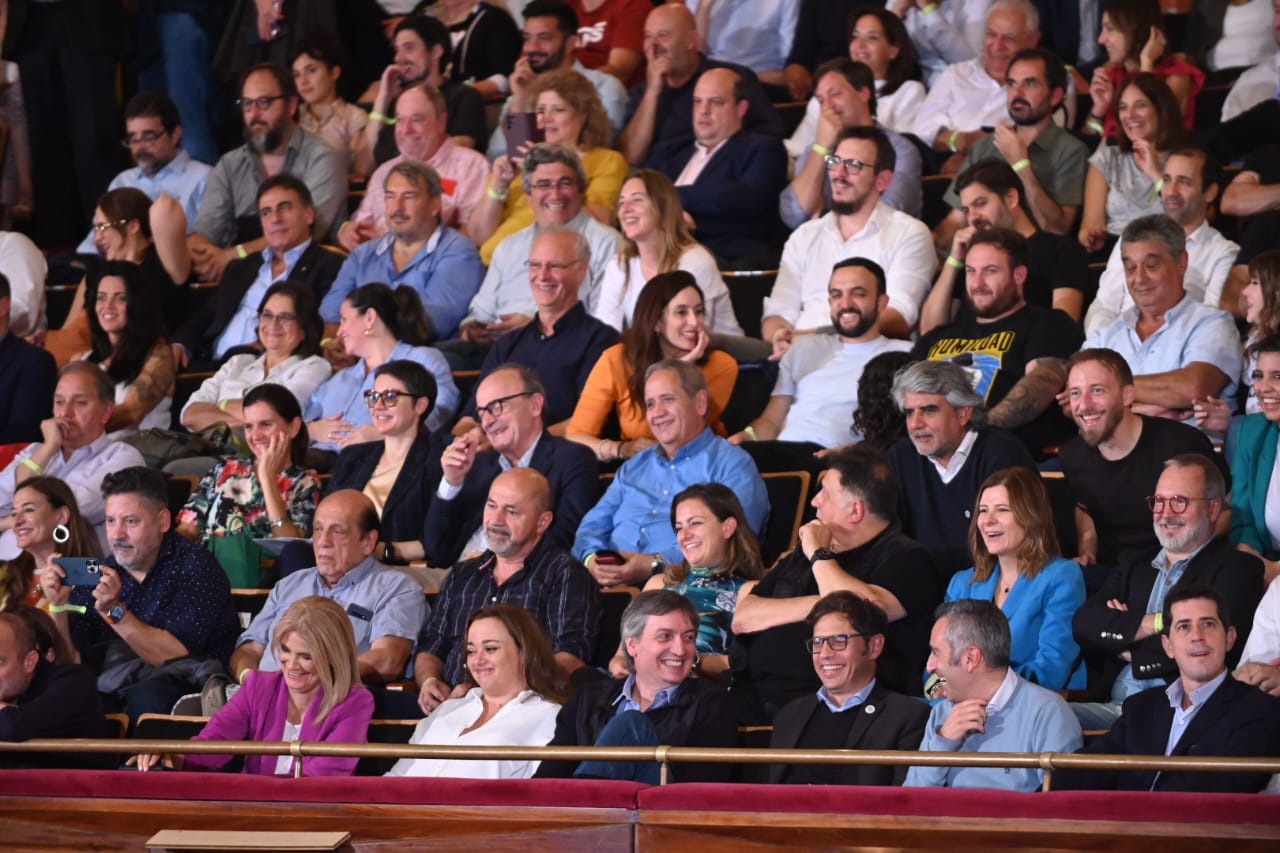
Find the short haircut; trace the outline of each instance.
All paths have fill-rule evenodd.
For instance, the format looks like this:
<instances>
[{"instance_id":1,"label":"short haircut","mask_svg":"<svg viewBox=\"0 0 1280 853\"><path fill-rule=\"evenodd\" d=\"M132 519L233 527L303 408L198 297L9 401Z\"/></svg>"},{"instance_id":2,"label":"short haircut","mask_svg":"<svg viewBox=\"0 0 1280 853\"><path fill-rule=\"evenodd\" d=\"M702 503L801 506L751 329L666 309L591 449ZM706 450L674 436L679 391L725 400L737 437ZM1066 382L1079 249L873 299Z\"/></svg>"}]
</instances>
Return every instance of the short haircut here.
<instances>
[{"instance_id":1,"label":"short haircut","mask_svg":"<svg viewBox=\"0 0 1280 853\"><path fill-rule=\"evenodd\" d=\"M1036 46L1019 50L1011 59L1008 67L1012 67L1015 63L1029 61L1038 61L1042 63L1049 90L1060 89L1065 93L1068 85L1068 73L1062 60L1052 52L1042 47Z\"/></svg>"},{"instance_id":2,"label":"short haircut","mask_svg":"<svg viewBox=\"0 0 1280 853\"><path fill-rule=\"evenodd\" d=\"M2 612L0 616L0 624L8 624L15 635L15 644L19 655L24 656L31 651L38 650L36 633L30 624L20 616L12 612Z\"/></svg>"},{"instance_id":3,"label":"short haircut","mask_svg":"<svg viewBox=\"0 0 1280 853\"><path fill-rule=\"evenodd\" d=\"M559 163L567 166L574 172L580 192L585 192L588 185L587 177L581 160L575 151L569 146L544 142L533 145L525 157L523 169L522 186L527 196L531 191L534 170L541 165Z\"/></svg>"},{"instance_id":4,"label":"short haircut","mask_svg":"<svg viewBox=\"0 0 1280 853\"><path fill-rule=\"evenodd\" d=\"M63 366L58 373L59 380L69 375L78 374L86 376L93 382L95 393L99 401L114 403L115 395L115 387L107 373L97 363L85 361L73 361Z\"/></svg>"},{"instance_id":5,"label":"short haircut","mask_svg":"<svg viewBox=\"0 0 1280 853\"><path fill-rule=\"evenodd\" d=\"M1174 456L1164 461L1162 470L1167 470L1171 468L1197 468L1202 472L1204 484L1204 496L1206 500L1216 500L1224 504L1227 492L1226 483L1222 473L1215 463L1207 457L1198 453L1182 453Z\"/></svg>"},{"instance_id":6,"label":"short haircut","mask_svg":"<svg viewBox=\"0 0 1280 853\"><path fill-rule=\"evenodd\" d=\"M1193 583L1184 584L1178 583L1166 596L1162 610L1163 619L1161 634L1168 637L1173 625L1172 605L1186 601L1201 599L1209 600L1215 603L1218 616L1225 630L1233 626L1226 598L1216 589L1205 584Z\"/></svg>"},{"instance_id":7,"label":"short haircut","mask_svg":"<svg viewBox=\"0 0 1280 853\"><path fill-rule=\"evenodd\" d=\"M647 590L635 596L622 614L621 623L622 650L628 666L634 671L634 660L626 647L625 639L637 640L642 636L648 620L651 616L661 616L678 611L686 615L692 628L696 631L699 624L699 616L696 608L688 598L672 590Z\"/></svg>"},{"instance_id":8,"label":"short haircut","mask_svg":"<svg viewBox=\"0 0 1280 853\"><path fill-rule=\"evenodd\" d=\"M860 268L869 271L875 280L877 289L877 296L884 295L887 291L887 280L883 267L873 260L862 257L855 256L838 261L832 267L832 278L837 271L846 268Z\"/></svg>"},{"instance_id":9,"label":"short haircut","mask_svg":"<svg viewBox=\"0 0 1280 853\"><path fill-rule=\"evenodd\" d=\"M995 11L1013 11L1025 15L1028 32L1038 32L1040 25L1040 14L1036 6L1029 0L995 0L987 10L987 20Z\"/></svg>"},{"instance_id":10,"label":"short haircut","mask_svg":"<svg viewBox=\"0 0 1280 853\"><path fill-rule=\"evenodd\" d=\"M885 633L888 623L887 615L878 605L849 591L841 590L827 594L817 601L804 620L812 630L823 616L837 614L845 616L853 630L869 639L873 635Z\"/></svg>"},{"instance_id":11,"label":"short haircut","mask_svg":"<svg viewBox=\"0 0 1280 853\"><path fill-rule=\"evenodd\" d=\"M671 371L677 374L681 387L691 400L700 392L709 392L706 377L698 366L689 362L678 359L663 359L649 366L644 375L646 384L652 376L661 371Z\"/></svg>"},{"instance_id":12,"label":"short haircut","mask_svg":"<svg viewBox=\"0 0 1280 853\"><path fill-rule=\"evenodd\" d=\"M1134 376L1131 368L1123 356L1111 349L1098 347L1079 350L1070 356L1066 363L1066 367L1068 375L1075 366L1090 362L1097 362L1107 368L1116 378L1122 387L1134 384Z\"/></svg>"},{"instance_id":13,"label":"short haircut","mask_svg":"<svg viewBox=\"0 0 1280 853\"><path fill-rule=\"evenodd\" d=\"M423 80L409 86L405 88L401 95L409 91L419 90L431 105L437 116L442 116L448 113L447 101L438 88Z\"/></svg>"},{"instance_id":14,"label":"short haircut","mask_svg":"<svg viewBox=\"0 0 1280 853\"><path fill-rule=\"evenodd\" d=\"M250 67L246 70L241 78L237 91L243 93L244 87L247 81L252 75L262 72L270 74L275 80L282 96L297 98L297 90L290 71L277 63L269 62L261 62Z\"/></svg>"},{"instance_id":15,"label":"short haircut","mask_svg":"<svg viewBox=\"0 0 1280 853\"><path fill-rule=\"evenodd\" d=\"M268 178L259 186L257 196L257 203L261 205L261 199L266 192L275 189L284 189L293 192L298 195L305 207L314 209L313 197L306 183L294 175L286 172L282 172Z\"/></svg>"},{"instance_id":16,"label":"short haircut","mask_svg":"<svg viewBox=\"0 0 1280 853\"><path fill-rule=\"evenodd\" d=\"M452 40L446 26L435 17L420 13L414 13L405 17L396 25L393 36L408 30L413 31L421 40L429 52L434 47L440 47L442 52L439 61L439 68L443 71L451 63L453 53Z\"/></svg>"},{"instance_id":17,"label":"short haircut","mask_svg":"<svg viewBox=\"0 0 1280 853\"><path fill-rule=\"evenodd\" d=\"M971 253L974 248L979 245L990 245L1003 252L1009 260L1010 269L1028 266L1029 250L1026 238L1012 229L993 227L977 232L970 241L967 253Z\"/></svg>"},{"instance_id":18,"label":"short haircut","mask_svg":"<svg viewBox=\"0 0 1280 853\"><path fill-rule=\"evenodd\" d=\"M129 99L125 107L124 116L125 120L136 118L145 118L154 117L159 119L165 131L170 134L181 125L180 114L175 102L165 94L154 92L139 92Z\"/></svg>"},{"instance_id":19,"label":"short haircut","mask_svg":"<svg viewBox=\"0 0 1280 853\"><path fill-rule=\"evenodd\" d=\"M410 182L413 186L427 194L430 199L438 199L442 197L443 191L441 179L437 171L430 165L422 161L410 159L405 159L398 163L390 169L384 181L384 188L392 175L398 175Z\"/></svg>"},{"instance_id":20,"label":"short haircut","mask_svg":"<svg viewBox=\"0 0 1280 853\"><path fill-rule=\"evenodd\" d=\"M1161 243L1175 260L1186 250L1186 233L1182 226L1164 214L1153 214L1134 219L1123 229L1121 240L1123 245L1140 241L1153 241Z\"/></svg>"},{"instance_id":21,"label":"short haircut","mask_svg":"<svg viewBox=\"0 0 1280 853\"><path fill-rule=\"evenodd\" d=\"M883 521L893 521L898 510L899 488L893 470L883 455L877 450L860 444L836 451L828 457L828 476L837 475L842 488L860 498L866 504L868 511Z\"/></svg>"},{"instance_id":22,"label":"short haircut","mask_svg":"<svg viewBox=\"0 0 1280 853\"><path fill-rule=\"evenodd\" d=\"M164 474L158 470L140 466L132 466L106 475L101 482L101 492L104 499L117 495L136 494L158 510L168 508L168 485Z\"/></svg>"},{"instance_id":23,"label":"short haircut","mask_svg":"<svg viewBox=\"0 0 1280 853\"><path fill-rule=\"evenodd\" d=\"M870 93L868 104L869 111L872 116L876 116L877 100L874 72L865 64L843 56L829 60L818 66L813 75L813 79L816 83L829 73L839 74L856 90L864 90Z\"/></svg>"},{"instance_id":24,"label":"short haircut","mask_svg":"<svg viewBox=\"0 0 1280 853\"><path fill-rule=\"evenodd\" d=\"M875 172L893 171L896 166L896 153L891 142L886 134L879 127L872 126L868 127L851 127L843 128L839 133L832 147L832 152L844 141L849 139L868 140L874 143L876 150Z\"/></svg>"},{"instance_id":25,"label":"short haircut","mask_svg":"<svg viewBox=\"0 0 1280 853\"><path fill-rule=\"evenodd\" d=\"M955 179L955 191L957 195L972 184L979 184L990 191L1003 197L1011 190L1016 190L1019 206L1024 206L1025 190L1020 178L1008 163L1004 159L988 158L974 163L959 174Z\"/></svg>"},{"instance_id":26,"label":"short haircut","mask_svg":"<svg viewBox=\"0 0 1280 853\"><path fill-rule=\"evenodd\" d=\"M433 374L418 362L405 359L397 359L385 362L373 371L375 378L386 375L403 383L408 393L424 398L428 401L427 409L423 416L424 421L435 407L438 395L438 384Z\"/></svg>"},{"instance_id":27,"label":"short haircut","mask_svg":"<svg viewBox=\"0 0 1280 853\"><path fill-rule=\"evenodd\" d=\"M958 664L964 650L972 646L978 648L987 666L993 669L1010 666L1011 635L1007 619L1001 610L991 601L976 599L960 599L939 605L935 613L935 620L945 618L949 621L943 634L952 650L951 664Z\"/></svg>"},{"instance_id":28,"label":"short haircut","mask_svg":"<svg viewBox=\"0 0 1280 853\"><path fill-rule=\"evenodd\" d=\"M516 374L520 380L525 393L538 394L546 398L547 394L545 386L535 371L531 368L524 364L513 362L506 362L492 369L485 378L500 372L510 372Z\"/></svg>"},{"instance_id":29,"label":"short haircut","mask_svg":"<svg viewBox=\"0 0 1280 853\"><path fill-rule=\"evenodd\" d=\"M577 230L562 224L553 224L538 229L534 242L547 235L565 235L571 237L574 247L574 258L589 264L591 257L591 251L590 244L584 235Z\"/></svg>"},{"instance_id":30,"label":"short haircut","mask_svg":"<svg viewBox=\"0 0 1280 853\"><path fill-rule=\"evenodd\" d=\"M1225 182L1223 167L1217 157L1210 151L1204 148L1193 146L1182 146L1168 153L1165 162L1167 166L1168 158L1179 156L1198 159L1200 166L1200 175L1202 183L1202 192L1206 192L1210 186L1223 187Z\"/></svg>"},{"instance_id":31,"label":"short haircut","mask_svg":"<svg viewBox=\"0 0 1280 853\"><path fill-rule=\"evenodd\" d=\"M534 0L524 6L522 13L523 19L527 21L532 18L547 17L554 18L557 23L557 28L563 37L567 38L577 35L580 24L576 11L569 5L559 0Z\"/></svg>"},{"instance_id":32,"label":"short haircut","mask_svg":"<svg viewBox=\"0 0 1280 853\"><path fill-rule=\"evenodd\" d=\"M986 424L986 413L983 397L974 391L968 373L958 364L947 361L926 361L913 362L900 369L895 376L892 391L894 401L900 411L905 411L906 406L905 399L908 392L943 396L949 405L956 409L967 407L972 408L971 425L976 429Z\"/></svg>"}]
</instances>

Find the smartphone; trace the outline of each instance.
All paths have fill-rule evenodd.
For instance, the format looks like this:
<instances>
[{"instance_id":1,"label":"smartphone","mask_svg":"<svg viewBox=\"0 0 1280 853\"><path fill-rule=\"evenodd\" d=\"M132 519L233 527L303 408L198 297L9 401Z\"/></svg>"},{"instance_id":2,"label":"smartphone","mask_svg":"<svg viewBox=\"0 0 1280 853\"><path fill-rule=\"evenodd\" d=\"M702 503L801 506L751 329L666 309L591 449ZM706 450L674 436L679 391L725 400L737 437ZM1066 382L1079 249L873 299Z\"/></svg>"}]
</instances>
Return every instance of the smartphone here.
<instances>
[{"instance_id":1,"label":"smartphone","mask_svg":"<svg viewBox=\"0 0 1280 853\"><path fill-rule=\"evenodd\" d=\"M527 112L523 113L508 113L503 120L503 131L506 142L506 149L509 157L518 157L522 156L521 148L527 143L534 144L544 141L545 137L543 129L538 127L536 113Z\"/></svg>"},{"instance_id":2,"label":"smartphone","mask_svg":"<svg viewBox=\"0 0 1280 853\"><path fill-rule=\"evenodd\" d=\"M626 559L620 552L610 549L602 549L596 552L596 561L598 564L613 565L621 565L625 563Z\"/></svg>"},{"instance_id":3,"label":"smartphone","mask_svg":"<svg viewBox=\"0 0 1280 853\"><path fill-rule=\"evenodd\" d=\"M99 559L90 557L60 557L53 560L65 573L63 585L91 587L97 586L101 579L100 563Z\"/></svg>"}]
</instances>

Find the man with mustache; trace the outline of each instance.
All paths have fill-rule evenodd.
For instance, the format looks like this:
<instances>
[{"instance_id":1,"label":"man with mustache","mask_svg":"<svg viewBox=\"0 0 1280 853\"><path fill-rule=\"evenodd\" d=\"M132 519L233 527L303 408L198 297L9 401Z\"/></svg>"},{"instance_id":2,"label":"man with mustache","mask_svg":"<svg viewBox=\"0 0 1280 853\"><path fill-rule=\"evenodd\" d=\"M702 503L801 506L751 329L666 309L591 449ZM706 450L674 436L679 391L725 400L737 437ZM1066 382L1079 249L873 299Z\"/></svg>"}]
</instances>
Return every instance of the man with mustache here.
<instances>
[{"instance_id":1,"label":"man with mustache","mask_svg":"<svg viewBox=\"0 0 1280 853\"><path fill-rule=\"evenodd\" d=\"M884 270L873 261L855 257L838 262L833 268L828 287L828 302L831 313L831 329L799 337L780 361L778 378L766 408L746 429L728 438L731 443L744 445L760 465L767 463L782 471L789 467L776 456L784 452L787 458L808 469L817 465L814 455L818 450L846 445L862 439L850 426L850 413L857 408L858 378L869 360L884 352L910 350L910 342L884 338L879 329L880 314L888 305Z\"/></svg>"},{"instance_id":2,"label":"man with mustache","mask_svg":"<svg viewBox=\"0 0 1280 853\"><path fill-rule=\"evenodd\" d=\"M1066 384L1065 359L1078 348L1082 337L1076 325L1062 312L1027 304L1023 292L1027 271L1027 241L1015 231L992 227L974 236L964 259L968 310L952 323L937 328L919 339L911 352L919 359L960 361L974 376L974 390L986 400L990 424L1015 432L1036 459L1044 458L1046 447L1066 441L1071 428L1055 400Z\"/></svg>"},{"instance_id":3,"label":"man with mustache","mask_svg":"<svg viewBox=\"0 0 1280 853\"><path fill-rule=\"evenodd\" d=\"M595 581L579 561L545 536L554 521L551 485L545 476L533 468L510 468L493 479L483 511L483 526L488 548L478 556L458 563L448 574L419 636L413 672L420 688L419 705L427 715L448 698L464 695L467 689L464 670L466 622L477 608L497 602L526 607L546 630L554 649L556 662L565 677L584 666L593 654L601 607Z\"/></svg>"},{"instance_id":4,"label":"man with mustache","mask_svg":"<svg viewBox=\"0 0 1280 853\"><path fill-rule=\"evenodd\" d=\"M276 65L267 62L251 67L244 76L238 103L243 115L245 144L226 153L213 168L188 241L200 281L219 281L228 263L237 258L244 258L268 248L256 207L259 189L265 178L288 172L303 181L311 192L315 210L314 236L325 239L346 201L347 185L345 154L336 151L318 137L301 129L296 122L298 98L290 72Z\"/></svg>"},{"instance_id":5,"label":"man with mustache","mask_svg":"<svg viewBox=\"0 0 1280 853\"><path fill-rule=\"evenodd\" d=\"M1076 612L1072 633L1084 652L1091 688L1099 702L1071 704L1084 729L1109 729L1120 714L1120 705L1127 697L1151 687L1163 687L1178 675L1178 666L1160 644L1167 596L1175 587L1201 583L1215 590L1226 603L1240 633L1249 634L1254 613L1263 594L1263 564L1257 556L1236 550L1225 536L1215 536L1215 526L1226 507L1226 483L1214 462L1200 454L1182 454L1167 460L1148 502L1160 549L1151 559L1144 555L1130 561L1117 572ZM1227 667L1234 668L1240 659L1240 647L1226 653Z\"/></svg>"}]
</instances>

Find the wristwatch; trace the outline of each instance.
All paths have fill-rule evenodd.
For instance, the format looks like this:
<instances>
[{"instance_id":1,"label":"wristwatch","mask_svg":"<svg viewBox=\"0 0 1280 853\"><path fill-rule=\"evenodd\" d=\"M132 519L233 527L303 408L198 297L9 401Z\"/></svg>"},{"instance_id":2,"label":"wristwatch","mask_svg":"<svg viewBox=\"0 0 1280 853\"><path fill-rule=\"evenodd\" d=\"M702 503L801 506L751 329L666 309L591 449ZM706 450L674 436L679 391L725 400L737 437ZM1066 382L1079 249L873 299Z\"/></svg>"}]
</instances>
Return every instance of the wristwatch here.
<instances>
[{"instance_id":1,"label":"wristwatch","mask_svg":"<svg viewBox=\"0 0 1280 853\"><path fill-rule=\"evenodd\" d=\"M104 619L110 624L115 625L122 621L128 613L122 604L117 603L104 615Z\"/></svg>"},{"instance_id":2,"label":"wristwatch","mask_svg":"<svg viewBox=\"0 0 1280 853\"><path fill-rule=\"evenodd\" d=\"M395 550L394 543L390 541L386 541L384 544L383 562L389 564L394 564L398 563L397 555Z\"/></svg>"},{"instance_id":3,"label":"wristwatch","mask_svg":"<svg viewBox=\"0 0 1280 853\"><path fill-rule=\"evenodd\" d=\"M836 556L835 552L827 548L817 548L814 552L810 560L811 564L815 562L829 560L834 560Z\"/></svg>"}]
</instances>

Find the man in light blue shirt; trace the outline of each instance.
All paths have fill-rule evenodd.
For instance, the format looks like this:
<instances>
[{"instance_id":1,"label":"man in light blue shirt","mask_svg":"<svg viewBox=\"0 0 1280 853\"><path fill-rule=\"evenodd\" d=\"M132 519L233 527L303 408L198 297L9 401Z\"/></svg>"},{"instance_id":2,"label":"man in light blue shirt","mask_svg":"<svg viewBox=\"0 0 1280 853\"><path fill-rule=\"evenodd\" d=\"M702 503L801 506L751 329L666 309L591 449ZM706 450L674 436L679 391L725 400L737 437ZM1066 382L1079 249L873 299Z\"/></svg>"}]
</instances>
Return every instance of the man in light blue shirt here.
<instances>
[{"instance_id":1,"label":"man in light blue shirt","mask_svg":"<svg viewBox=\"0 0 1280 853\"><path fill-rule=\"evenodd\" d=\"M387 235L356 247L344 264L320 307L321 316L331 327L327 332L336 330L342 302L353 289L369 282L382 282L394 288L404 284L416 290L432 323L435 340L452 338L485 274L478 251L468 238L441 222L442 187L440 177L432 167L420 161L406 160L392 168L385 181Z\"/></svg>"},{"instance_id":2,"label":"man in light blue shirt","mask_svg":"<svg viewBox=\"0 0 1280 853\"><path fill-rule=\"evenodd\" d=\"M136 166L119 173L107 187L107 191L129 187L144 191L153 201L162 194L170 195L182 205L186 217L188 232L193 228L210 169L208 165L192 159L187 152L178 148L183 136L177 106L166 95L142 91L129 100L125 110L125 143ZM92 230L76 249L82 254L99 254Z\"/></svg>"},{"instance_id":3,"label":"man in light blue shirt","mask_svg":"<svg viewBox=\"0 0 1280 853\"><path fill-rule=\"evenodd\" d=\"M706 422L709 394L705 378L696 365L680 360L661 360L646 371L645 392L646 418L658 443L628 460L619 470L602 499L587 513L578 529L573 551L604 588L623 584L640 586L667 563L683 559L669 520L671 498L690 485L711 482L723 483L739 497L751 528L759 534L768 516L768 501L763 480L749 455L712 432ZM621 553L623 562L600 552L613 549Z\"/></svg>"}]
</instances>

